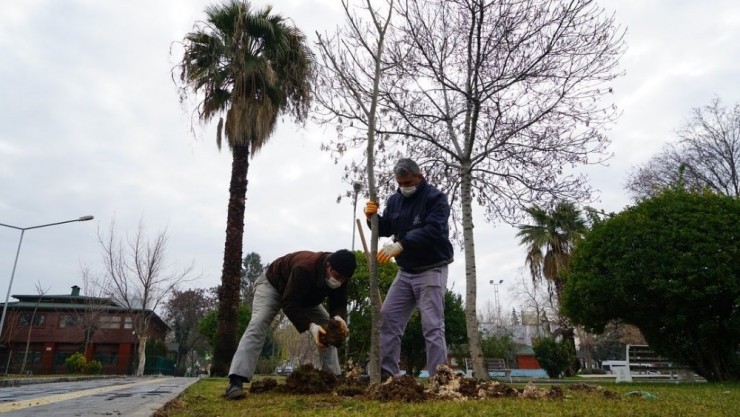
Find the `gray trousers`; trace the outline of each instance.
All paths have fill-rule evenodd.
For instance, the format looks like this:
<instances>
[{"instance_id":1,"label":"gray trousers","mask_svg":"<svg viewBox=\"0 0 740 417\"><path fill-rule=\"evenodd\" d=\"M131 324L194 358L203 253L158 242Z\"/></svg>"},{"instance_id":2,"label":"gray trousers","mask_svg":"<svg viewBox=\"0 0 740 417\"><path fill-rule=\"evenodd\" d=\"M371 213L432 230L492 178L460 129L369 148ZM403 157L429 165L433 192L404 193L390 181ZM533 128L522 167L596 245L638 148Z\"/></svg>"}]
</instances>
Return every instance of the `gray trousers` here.
<instances>
[{"instance_id":1,"label":"gray trousers","mask_svg":"<svg viewBox=\"0 0 740 417\"><path fill-rule=\"evenodd\" d=\"M427 369L431 377L436 373L436 366L447 362L447 349L445 339L444 310L444 299L448 274L448 267L444 266L416 274L399 270L395 279L391 286L381 309L381 371L395 376L400 373L399 364L401 348L401 339L415 307L419 308L421 318L422 330L425 340L427 360Z\"/></svg>"},{"instance_id":2,"label":"gray trousers","mask_svg":"<svg viewBox=\"0 0 740 417\"><path fill-rule=\"evenodd\" d=\"M268 282L264 273L256 280L251 319L240 341L230 365L229 375L237 375L251 380L253 375L268 332L272 321L281 309L281 294ZM322 370L331 372L338 376L341 372L336 347L330 346L324 349L320 349L321 366ZM324 327L328 325L329 315L321 304L307 310L309 320Z\"/></svg>"}]
</instances>

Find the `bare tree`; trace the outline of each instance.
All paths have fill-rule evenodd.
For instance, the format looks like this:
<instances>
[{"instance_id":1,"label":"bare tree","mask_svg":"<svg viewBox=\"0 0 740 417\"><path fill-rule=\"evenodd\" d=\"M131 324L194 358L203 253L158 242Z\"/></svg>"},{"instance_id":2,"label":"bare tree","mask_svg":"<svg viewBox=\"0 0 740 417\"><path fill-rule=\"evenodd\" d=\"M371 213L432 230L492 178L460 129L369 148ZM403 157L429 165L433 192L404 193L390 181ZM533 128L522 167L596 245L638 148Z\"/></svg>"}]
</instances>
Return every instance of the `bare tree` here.
<instances>
[{"instance_id":1,"label":"bare tree","mask_svg":"<svg viewBox=\"0 0 740 417\"><path fill-rule=\"evenodd\" d=\"M309 335L299 333L286 317L274 320L271 325L274 339L280 349L280 354L281 358L290 360L293 365L297 365L307 363L318 363L319 357L315 344Z\"/></svg>"},{"instance_id":2,"label":"bare tree","mask_svg":"<svg viewBox=\"0 0 740 417\"><path fill-rule=\"evenodd\" d=\"M494 302L488 301L484 304L483 308L478 311L478 321L481 323L496 323L499 321L497 305Z\"/></svg>"},{"instance_id":3,"label":"bare tree","mask_svg":"<svg viewBox=\"0 0 740 417\"><path fill-rule=\"evenodd\" d=\"M77 309L69 309L68 314L75 318L68 319L62 318L62 320L71 320L75 323L68 323L76 327L78 320L83 329L83 351L87 351L88 347L96 336L100 318L107 313L110 308L113 301L106 292L107 291L105 283L101 282L101 278L94 275L89 268L90 267L82 267L83 294L86 294L81 299L85 306L82 312Z\"/></svg>"},{"instance_id":4,"label":"bare tree","mask_svg":"<svg viewBox=\"0 0 740 417\"><path fill-rule=\"evenodd\" d=\"M370 0L365 0L359 8L368 20L364 20L346 0L342 0L346 21L345 27L339 29L335 36L317 34L321 60L317 73L319 78L315 99L326 111L324 122L337 122L340 135L345 122L357 134L354 139L365 145L365 172L359 175L367 179L370 200L379 202L375 178L376 129L379 123L378 114L378 99L384 72L388 70L383 62L386 38L391 22L394 0L386 0L384 7L373 6ZM379 291L378 266L375 258L378 244L378 217L371 218L371 247L368 262L370 273L370 288L372 320L369 371L371 383L380 382L380 310L382 302ZM358 164L353 164L352 172L357 172ZM342 153L345 148L340 146L337 150Z\"/></svg>"},{"instance_id":5,"label":"bare tree","mask_svg":"<svg viewBox=\"0 0 740 417\"><path fill-rule=\"evenodd\" d=\"M677 133L679 139L676 144L667 144L660 153L651 158L648 162L633 169L628 176L626 187L636 200L650 197L660 190L672 185L678 185L694 189L708 188L719 193L740 198L740 102L731 108L724 107L719 97L715 97L708 106L693 109L693 115Z\"/></svg>"},{"instance_id":6,"label":"bare tree","mask_svg":"<svg viewBox=\"0 0 740 417\"><path fill-rule=\"evenodd\" d=\"M532 280L524 277L520 269L519 278L519 283L512 291L512 295L518 303L519 310L524 314L528 312L532 316L522 320L522 324L528 324L535 323L545 336L552 336L550 317L557 317L558 307L557 300L553 295L553 291L534 284ZM548 286L553 284L547 283Z\"/></svg>"},{"instance_id":7,"label":"bare tree","mask_svg":"<svg viewBox=\"0 0 740 417\"><path fill-rule=\"evenodd\" d=\"M101 247L104 266L104 272L102 284L110 296L126 309L133 322L133 327L138 343L138 361L137 376L143 375L146 359L145 349L150 330L152 316L159 306L179 283L188 280L192 270L192 265L178 272L172 272L166 258L168 236L165 228L152 238L148 238L142 221L140 221L134 235L124 240L118 234L113 220L107 234L98 229L98 241Z\"/></svg>"},{"instance_id":8,"label":"bare tree","mask_svg":"<svg viewBox=\"0 0 740 417\"><path fill-rule=\"evenodd\" d=\"M174 289L164 307L164 317L173 330L174 341L178 344L178 351L176 367L180 370L184 369L190 351L199 345L203 346L206 338L197 330L198 323L208 312L216 307L217 299L209 295L208 290L200 288L195 288L182 291Z\"/></svg>"},{"instance_id":9,"label":"bare tree","mask_svg":"<svg viewBox=\"0 0 740 417\"><path fill-rule=\"evenodd\" d=\"M415 159L427 170L427 177L450 197L455 236L462 241L465 254L466 288L466 314L470 352L476 377L485 376L475 311L477 293L473 212L473 202L482 207L486 220L515 222L522 217L524 207L562 199L585 202L592 193L584 176L574 174L570 168L605 160L608 141L602 130L619 115L615 106L610 103L611 81L619 75L617 63L624 50L623 30L614 24L614 18L592 0L507 0L501 1L461 0L439 1L405 0L394 4L394 25L387 41L387 50L382 62L383 76L379 91L378 111L384 121L377 131L377 169L385 169L401 155ZM364 138L343 135L329 147L341 152L364 143ZM390 176L380 180L381 192L388 193L394 189ZM360 177L364 174L354 163L347 170Z\"/></svg>"},{"instance_id":10,"label":"bare tree","mask_svg":"<svg viewBox=\"0 0 740 417\"><path fill-rule=\"evenodd\" d=\"M30 325L28 326L27 337L23 360L22 361L20 373L23 374L25 371L30 344L32 330L38 308L44 295L48 292L48 288L42 288L40 282L36 282L35 286L38 297L31 316Z\"/></svg>"}]
</instances>

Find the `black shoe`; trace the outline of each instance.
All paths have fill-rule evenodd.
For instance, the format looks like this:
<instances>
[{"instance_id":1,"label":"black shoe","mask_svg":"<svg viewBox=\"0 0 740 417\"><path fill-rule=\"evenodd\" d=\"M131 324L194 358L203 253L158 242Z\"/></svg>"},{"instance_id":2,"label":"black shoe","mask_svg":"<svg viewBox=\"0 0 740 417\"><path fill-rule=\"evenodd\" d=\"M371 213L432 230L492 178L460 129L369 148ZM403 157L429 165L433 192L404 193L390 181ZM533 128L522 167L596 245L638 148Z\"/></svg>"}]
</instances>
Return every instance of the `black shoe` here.
<instances>
[{"instance_id":1,"label":"black shoe","mask_svg":"<svg viewBox=\"0 0 740 417\"><path fill-rule=\"evenodd\" d=\"M225 392L224 396L228 399L232 400L236 400L241 399L246 397L246 394L241 383L236 383L230 382Z\"/></svg>"},{"instance_id":2,"label":"black shoe","mask_svg":"<svg viewBox=\"0 0 740 417\"><path fill-rule=\"evenodd\" d=\"M229 375L229 384L224 395L227 399L236 400L246 397L246 394L243 388L243 382L249 382L249 379L236 375Z\"/></svg>"}]
</instances>

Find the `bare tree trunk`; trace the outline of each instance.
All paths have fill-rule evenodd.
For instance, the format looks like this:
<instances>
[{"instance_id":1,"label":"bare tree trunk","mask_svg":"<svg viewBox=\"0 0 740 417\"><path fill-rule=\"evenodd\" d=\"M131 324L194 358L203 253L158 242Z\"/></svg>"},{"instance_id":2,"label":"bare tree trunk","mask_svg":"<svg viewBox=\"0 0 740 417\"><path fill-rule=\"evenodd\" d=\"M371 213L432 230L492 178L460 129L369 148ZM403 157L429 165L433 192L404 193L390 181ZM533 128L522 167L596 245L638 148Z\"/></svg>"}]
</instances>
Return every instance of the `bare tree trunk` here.
<instances>
[{"instance_id":1,"label":"bare tree trunk","mask_svg":"<svg viewBox=\"0 0 740 417\"><path fill-rule=\"evenodd\" d=\"M37 310L38 306L38 301L31 317L31 322L27 333L27 337L23 360L21 366L20 373L23 374L25 370L30 343L32 330L33 328L33 324Z\"/></svg>"},{"instance_id":2,"label":"bare tree trunk","mask_svg":"<svg viewBox=\"0 0 740 417\"><path fill-rule=\"evenodd\" d=\"M382 7L373 7L370 0L366 0L360 8L366 10L372 23L367 25L355 14L347 1L343 0L342 3L348 23L345 29L350 43L337 42L336 49L331 38L324 39L319 33L319 43L326 68L330 68L331 75L325 76L333 81L338 75L340 90L346 92L344 100L355 103L356 114L349 116L367 128L366 154L367 158L366 171L370 201L378 202L378 194L374 175L377 114L379 87L383 71L381 63L384 51L386 35L393 11L394 0L388 0L385 19L380 15ZM371 220L371 238L368 265L370 275L371 323L371 337L368 368L371 383L380 382L380 316L382 301L379 290L379 274L376 258L378 242L378 221L375 215ZM358 65L367 66L372 65L373 71L366 73L367 77L361 80L354 71ZM331 101L322 101L319 93L319 100L326 107L334 111ZM368 91L366 81L372 81L372 89Z\"/></svg>"},{"instance_id":3,"label":"bare tree trunk","mask_svg":"<svg viewBox=\"0 0 740 417\"><path fill-rule=\"evenodd\" d=\"M238 316L241 276L242 250L244 227L245 200L246 196L249 149L248 145L236 145L232 150L233 157L225 243L223 266L219 297L217 327L211 372L211 376L227 376L231 360L235 352L238 338L237 332L238 324Z\"/></svg>"},{"instance_id":4,"label":"bare tree trunk","mask_svg":"<svg viewBox=\"0 0 740 417\"><path fill-rule=\"evenodd\" d=\"M12 356L14 352L11 348L9 351L8 349L8 358L5 369L5 372L6 376L9 372L9 369L12 357Z\"/></svg>"},{"instance_id":5,"label":"bare tree trunk","mask_svg":"<svg viewBox=\"0 0 740 417\"><path fill-rule=\"evenodd\" d=\"M473 365L474 377L481 379L488 378L487 370L484 365L476 311L477 290L476 279L475 249L472 214L472 196L471 189L472 175L469 169L463 167L463 171L461 185L463 230L465 261L466 286L465 309L466 324L470 354Z\"/></svg>"},{"instance_id":6,"label":"bare tree trunk","mask_svg":"<svg viewBox=\"0 0 740 417\"><path fill-rule=\"evenodd\" d=\"M136 374L136 376L143 376L145 368L146 362L146 352L147 336L137 336L138 342L138 364Z\"/></svg>"},{"instance_id":7,"label":"bare tree trunk","mask_svg":"<svg viewBox=\"0 0 740 417\"><path fill-rule=\"evenodd\" d=\"M42 289L40 282L36 284L36 289L39 296L34 307L28 331L27 336L26 344L21 368L20 372L22 375L25 371L26 364L29 350L31 337L33 326L41 298L47 291Z\"/></svg>"}]
</instances>

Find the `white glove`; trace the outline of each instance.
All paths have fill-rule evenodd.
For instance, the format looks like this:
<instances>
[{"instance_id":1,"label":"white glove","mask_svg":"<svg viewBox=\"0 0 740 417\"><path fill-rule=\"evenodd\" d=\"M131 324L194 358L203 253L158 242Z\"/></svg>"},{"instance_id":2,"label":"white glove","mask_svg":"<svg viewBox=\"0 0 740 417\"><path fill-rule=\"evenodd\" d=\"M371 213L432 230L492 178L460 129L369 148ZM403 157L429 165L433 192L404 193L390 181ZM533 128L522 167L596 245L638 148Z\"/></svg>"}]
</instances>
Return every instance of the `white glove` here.
<instances>
[{"instance_id":1,"label":"white glove","mask_svg":"<svg viewBox=\"0 0 740 417\"><path fill-rule=\"evenodd\" d=\"M341 316L337 315L333 317L340 325L342 334L345 336L348 334L348 327L345 321L343 320Z\"/></svg>"},{"instance_id":2,"label":"white glove","mask_svg":"<svg viewBox=\"0 0 740 417\"><path fill-rule=\"evenodd\" d=\"M396 256L403 251L403 246L398 242L394 242L396 243L386 245L379 251L378 251L376 259L380 264L384 264L390 261L391 258Z\"/></svg>"},{"instance_id":3,"label":"white glove","mask_svg":"<svg viewBox=\"0 0 740 417\"><path fill-rule=\"evenodd\" d=\"M321 343L320 339L320 335L322 334L326 334L326 330L322 327L314 323L311 323L309 329L309 330L316 345L322 348L326 347Z\"/></svg>"}]
</instances>

